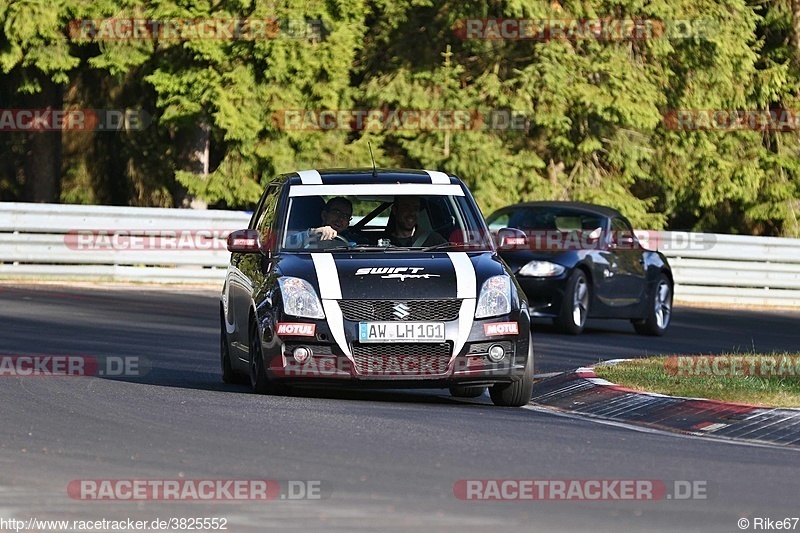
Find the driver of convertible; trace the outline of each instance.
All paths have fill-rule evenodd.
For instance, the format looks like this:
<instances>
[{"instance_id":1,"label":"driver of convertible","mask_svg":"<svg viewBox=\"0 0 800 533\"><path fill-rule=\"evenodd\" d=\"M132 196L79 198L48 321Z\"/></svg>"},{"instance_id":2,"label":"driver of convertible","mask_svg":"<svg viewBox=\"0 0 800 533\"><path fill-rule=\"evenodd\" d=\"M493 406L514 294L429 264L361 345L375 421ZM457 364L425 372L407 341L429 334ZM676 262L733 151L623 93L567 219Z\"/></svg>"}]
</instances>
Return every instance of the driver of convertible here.
<instances>
[{"instance_id":1,"label":"driver of convertible","mask_svg":"<svg viewBox=\"0 0 800 533\"><path fill-rule=\"evenodd\" d=\"M353 231L348 229L353 211L352 202L346 198L338 196L328 200L320 214L321 214L322 226L315 228L309 228L307 231L296 234L289 239L290 244L304 244L315 241L325 241L334 239L338 236L340 236L348 241L359 243L364 241L364 237Z\"/></svg>"}]
</instances>

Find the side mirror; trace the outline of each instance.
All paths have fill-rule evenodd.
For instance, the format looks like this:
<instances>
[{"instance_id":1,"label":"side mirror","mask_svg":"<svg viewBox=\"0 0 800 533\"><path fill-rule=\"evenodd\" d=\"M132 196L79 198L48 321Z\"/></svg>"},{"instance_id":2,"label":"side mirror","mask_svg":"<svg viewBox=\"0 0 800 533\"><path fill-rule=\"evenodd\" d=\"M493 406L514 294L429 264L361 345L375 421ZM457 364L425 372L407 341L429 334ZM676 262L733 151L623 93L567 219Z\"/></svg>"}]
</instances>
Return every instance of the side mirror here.
<instances>
[{"instance_id":1,"label":"side mirror","mask_svg":"<svg viewBox=\"0 0 800 533\"><path fill-rule=\"evenodd\" d=\"M523 248L527 246L528 242L527 237L523 231L515 228L502 228L497 233L496 238L497 246L502 250L509 250L517 248Z\"/></svg>"},{"instance_id":2,"label":"side mirror","mask_svg":"<svg viewBox=\"0 0 800 533\"><path fill-rule=\"evenodd\" d=\"M227 238L227 247L228 251L236 253L256 253L261 252L261 242L259 232L252 229L246 229L242 230L237 230L230 233Z\"/></svg>"}]
</instances>

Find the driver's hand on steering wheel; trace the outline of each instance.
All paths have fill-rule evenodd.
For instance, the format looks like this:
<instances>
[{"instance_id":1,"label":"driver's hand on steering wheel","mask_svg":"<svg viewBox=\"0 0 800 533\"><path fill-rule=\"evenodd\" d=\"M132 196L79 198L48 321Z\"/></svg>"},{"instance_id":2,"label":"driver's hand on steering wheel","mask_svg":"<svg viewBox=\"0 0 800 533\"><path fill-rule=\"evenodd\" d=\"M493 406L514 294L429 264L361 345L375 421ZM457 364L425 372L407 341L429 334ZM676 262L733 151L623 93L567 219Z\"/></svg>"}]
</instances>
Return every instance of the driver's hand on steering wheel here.
<instances>
[{"instance_id":1,"label":"driver's hand on steering wheel","mask_svg":"<svg viewBox=\"0 0 800 533\"><path fill-rule=\"evenodd\" d=\"M309 233L312 234L319 234L319 240L331 240L337 237L338 232L329 226L323 226L321 227L312 229Z\"/></svg>"}]
</instances>

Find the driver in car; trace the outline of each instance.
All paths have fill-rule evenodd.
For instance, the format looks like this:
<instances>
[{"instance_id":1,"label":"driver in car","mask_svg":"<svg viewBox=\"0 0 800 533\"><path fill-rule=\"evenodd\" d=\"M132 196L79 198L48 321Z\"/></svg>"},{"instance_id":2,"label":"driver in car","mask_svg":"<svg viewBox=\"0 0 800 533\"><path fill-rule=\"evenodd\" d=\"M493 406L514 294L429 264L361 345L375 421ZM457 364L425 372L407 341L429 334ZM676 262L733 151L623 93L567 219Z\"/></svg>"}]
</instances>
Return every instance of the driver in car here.
<instances>
[{"instance_id":1,"label":"driver in car","mask_svg":"<svg viewBox=\"0 0 800 533\"><path fill-rule=\"evenodd\" d=\"M365 240L363 236L349 229L349 225L353 211L352 202L346 198L339 196L328 200L321 213L322 226L304 231L291 236L287 239L287 243L291 246L305 245L312 242L334 240L338 235L350 242L365 244Z\"/></svg>"}]
</instances>

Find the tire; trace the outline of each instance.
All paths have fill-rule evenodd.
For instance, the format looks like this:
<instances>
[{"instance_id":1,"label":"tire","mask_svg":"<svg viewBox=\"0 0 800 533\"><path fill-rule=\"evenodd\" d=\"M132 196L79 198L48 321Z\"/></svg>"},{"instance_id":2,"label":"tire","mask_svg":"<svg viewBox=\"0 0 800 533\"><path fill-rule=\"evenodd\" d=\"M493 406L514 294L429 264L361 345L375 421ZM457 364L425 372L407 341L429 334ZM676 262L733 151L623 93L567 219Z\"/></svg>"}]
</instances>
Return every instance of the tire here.
<instances>
[{"instance_id":1,"label":"tire","mask_svg":"<svg viewBox=\"0 0 800 533\"><path fill-rule=\"evenodd\" d=\"M520 380L507 384L497 384L489 388L490 397L495 406L508 407L520 407L528 404L531 399L534 377L534 362L533 341L530 337L529 342L528 357L523 375Z\"/></svg>"},{"instance_id":2,"label":"tire","mask_svg":"<svg viewBox=\"0 0 800 533\"><path fill-rule=\"evenodd\" d=\"M454 387L450 387L449 389L451 396L458 398L475 398L479 397L483 395L487 387L481 386L456 386Z\"/></svg>"},{"instance_id":3,"label":"tire","mask_svg":"<svg viewBox=\"0 0 800 533\"><path fill-rule=\"evenodd\" d=\"M575 269L569 277L567 283L559 315L554 321L559 330L564 333L572 335L577 335L581 334L585 326L586 320L588 318L591 299L591 290L585 273L579 269Z\"/></svg>"},{"instance_id":4,"label":"tire","mask_svg":"<svg viewBox=\"0 0 800 533\"><path fill-rule=\"evenodd\" d=\"M290 387L282 383L275 382L268 379L266 371L262 348L257 325L252 323L250 329L250 341L249 345L250 357L249 367L250 369L250 386L254 393L261 394L285 395L290 393Z\"/></svg>"},{"instance_id":5,"label":"tire","mask_svg":"<svg viewBox=\"0 0 800 533\"><path fill-rule=\"evenodd\" d=\"M250 358L249 364L250 374L250 385L253 391L258 394L266 394L269 389L264 362L262 349L257 324L251 324L249 336L250 338L249 346Z\"/></svg>"},{"instance_id":6,"label":"tire","mask_svg":"<svg viewBox=\"0 0 800 533\"><path fill-rule=\"evenodd\" d=\"M224 320L221 325L220 342L220 352L221 374L222 380L224 383L233 384L240 382L240 377L233 371L230 356L230 351L227 339L227 335L225 329Z\"/></svg>"},{"instance_id":7,"label":"tire","mask_svg":"<svg viewBox=\"0 0 800 533\"><path fill-rule=\"evenodd\" d=\"M653 290L648 299L647 314L647 318L632 321L635 331L639 334L653 336L662 336L666 331L671 321L673 297L673 284L664 273L659 275Z\"/></svg>"}]
</instances>

